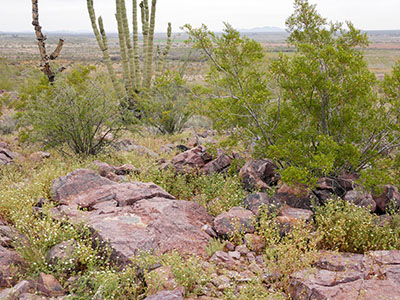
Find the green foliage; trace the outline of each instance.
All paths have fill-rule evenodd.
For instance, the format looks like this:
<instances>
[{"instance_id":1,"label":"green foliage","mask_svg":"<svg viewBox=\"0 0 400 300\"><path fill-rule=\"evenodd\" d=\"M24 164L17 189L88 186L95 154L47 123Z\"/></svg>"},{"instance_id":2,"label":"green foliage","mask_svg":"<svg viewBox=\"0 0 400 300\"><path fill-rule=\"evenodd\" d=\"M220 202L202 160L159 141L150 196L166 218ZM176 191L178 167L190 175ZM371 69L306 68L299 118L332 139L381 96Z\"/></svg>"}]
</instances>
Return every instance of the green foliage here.
<instances>
[{"instance_id":1,"label":"green foliage","mask_svg":"<svg viewBox=\"0 0 400 300\"><path fill-rule=\"evenodd\" d=\"M329 23L317 13L314 5L310 5L307 0L295 0L295 13L286 22L290 34L288 41L296 47L297 52L292 58L282 54L272 66L272 70L277 79L282 92L281 119L276 131L276 136L273 147L267 147L267 153L276 153L280 150L279 160L298 167L306 167L319 176L330 174L338 174L344 170L360 170L370 163L374 152L371 137L378 131L385 128L385 121L382 107L378 103L377 96L373 88L376 82L375 76L369 71L361 51L357 49L368 45L367 37L348 22L346 29L339 23Z\"/></svg>"},{"instance_id":2,"label":"green foliage","mask_svg":"<svg viewBox=\"0 0 400 300\"><path fill-rule=\"evenodd\" d=\"M185 296L187 297L190 295L201 295L201 288L207 284L210 280L210 270L203 268L200 258L193 256L191 256L185 259L180 256L177 252L173 251L172 253L164 255L162 258L162 263L165 265L171 266L173 275L176 279L177 283L185 288Z\"/></svg>"},{"instance_id":3,"label":"green foliage","mask_svg":"<svg viewBox=\"0 0 400 300\"><path fill-rule=\"evenodd\" d=\"M186 83L179 73L166 72L164 75L156 78L154 83L150 90L149 94L142 98L140 102L144 116L144 121L150 125L156 127L161 134L169 134L178 133L182 131L184 125L193 113L193 111L190 106L191 98L191 91L186 87Z\"/></svg>"},{"instance_id":4,"label":"green foliage","mask_svg":"<svg viewBox=\"0 0 400 300\"><path fill-rule=\"evenodd\" d=\"M25 110L20 117L26 126L31 126L32 130L31 138L42 142L48 146L64 151L62 146L67 145L69 149L78 154L91 155L98 153L110 142L109 136L118 133L121 128L121 119L122 113L120 113L118 103L101 88L104 83L100 77L95 80L90 78L91 67L79 67L58 78L52 86L45 78L28 94L27 100L23 103Z\"/></svg>"},{"instance_id":5,"label":"green foliage","mask_svg":"<svg viewBox=\"0 0 400 300\"><path fill-rule=\"evenodd\" d=\"M216 252L219 251L223 251L226 242L216 238L211 238L207 247L206 248L206 252L209 258L210 257Z\"/></svg>"},{"instance_id":6,"label":"green foliage","mask_svg":"<svg viewBox=\"0 0 400 300\"><path fill-rule=\"evenodd\" d=\"M315 219L318 231L322 238L320 245L322 249L335 250L343 252L363 253L370 250L383 250L400 249L400 228L394 223L389 222L384 225L379 225L380 221L379 217L370 213L368 209L358 207L353 204L343 200L337 199L333 199L328 202L325 207L317 207L317 210Z\"/></svg>"},{"instance_id":7,"label":"green foliage","mask_svg":"<svg viewBox=\"0 0 400 300\"><path fill-rule=\"evenodd\" d=\"M209 31L205 25L198 29L194 29L189 25L184 26L190 36L188 42L192 42L195 47L202 50L210 62L210 70L206 79L209 88L203 91L208 97L200 101L201 109L214 123L214 127L220 130L230 129L234 128L241 138L249 139L267 139L266 124L259 121L268 122L266 113L269 109L270 99L270 92L267 87L268 71L265 67L266 61L262 46L255 41L245 37L241 37L238 31L234 30L229 24L225 24L225 29L221 36Z\"/></svg>"}]
</instances>

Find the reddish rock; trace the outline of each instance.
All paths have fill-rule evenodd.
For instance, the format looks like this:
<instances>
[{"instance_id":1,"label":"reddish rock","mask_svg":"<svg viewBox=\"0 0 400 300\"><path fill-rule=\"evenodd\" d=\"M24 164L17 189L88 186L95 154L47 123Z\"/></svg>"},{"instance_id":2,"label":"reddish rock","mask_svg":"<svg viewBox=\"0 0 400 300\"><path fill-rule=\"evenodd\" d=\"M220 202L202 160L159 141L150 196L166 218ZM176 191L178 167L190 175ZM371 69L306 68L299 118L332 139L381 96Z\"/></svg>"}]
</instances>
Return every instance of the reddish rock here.
<instances>
[{"instance_id":1,"label":"reddish rock","mask_svg":"<svg viewBox=\"0 0 400 300\"><path fill-rule=\"evenodd\" d=\"M52 275L47 274L43 273L40 273L38 283L37 289L46 295L50 297L55 297L64 295L64 291L61 285L56 278Z\"/></svg>"},{"instance_id":2,"label":"reddish rock","mask_svg":"<svg viewBox=\"0 0 400 300\"><path fill-rule=\"evenodd\" d=\"M281 217L288 219L290 224L295 224L299 221L304 221L308 222L312 220L313 214L314 213L310 210L295 208L293 208L287 205L283 206L279 213L278 218Z\"/></svg>"},{"instance_id":3,"label":"reddish rock","mask_svg":"<svg viewBox=\"0 0 400 300\"><path fill-rule=\"evenodd\" d=\"M211 156L207 151L205 147L201 146L197 146L197 147L184 152L179 154L173 158L170 162L163 165L161 168L166 169L169 167L173 168L176 171L182 173L191 172L195 170L199 170L203 168L208 163L212 160Z\"/></svg>"},{"instance_id":4,"label":"reddish rock","mask_svg":"<svg viewBox=\"0 0 400 300\"><path fill-rule=\"evenodd\" d=\"M287 204L291 207L295 208L308 209L312 209L313 203L317 201L313 193L309 189L302 187L293 187L286 185L288 184L283 184L275 194L271 197L270 201L272 201L275 203Z\"/></svg>"},{"instance_id":5,"label":"reddish rock","mask_svg":"<svg viewBox=\"0 0 400 300\"><path fill-rule=\"evenodd\" d=\"M317 182L316 186L317 190L321 190L328 191L333 194L337 195L340 197L344 195L346 191L339 183L340 182L336 179L328 177L321 177Z\"/></svg>"},{"instance_id":6,"label":"reddish rock","mask_svg":"<svg viewBox=\"0 0 400 300\"><path fill-rule=\"evenodd\" d=\"M97 160L93 162L93 165L98 169L98 173L103 177L108 177L110 173L111 174L117 175L121 175L121 176L130 174L131 173L135 173L139 171L132 165L130 164L125 164L119 167L114 166Z\"/></svg>"},{"instance_id":7,"label":"reddish rock","mask_svg":"<svg viewBox=\"0 0 400 300\"><path fill-rule=\"evenodd\" d=\"M254 233L255 230L254 225L255 220L255 216L252 212L241 207L234 207L229 211L221 214L215 218L214 223L214 228L216 232L220 235L225 237L233 235L235 232L246 233Z\"/></svg>"},{"instance_id":8,"label":"reddish rock","mask_svg":"<svg viewBox=\"0 0 400 300\"><path fill-rule=\"evenodd\" d=\"M0 165L5 165L13 163L13 162L17 155L16 153L12 152L6 148L0 148Z\"/></svg>"},{"instance_id":9,"label":"reddish rock","mask_svg":"<svg viewBox=\"0 0 400 300\"><path fill-rule=\"evenodd\" d=\"M182 254L188 254L205 255L205 247L208 243L210 236L202 230L203 225L212 224L212 218L203 207L194 202L174 200L172 196L155 184L136 182L118 184L101 177L92 171L86 170L78 170L54 181L52 186L53 198L63 205L57 208L62 214L67 216L75 222L85 222L93 232L93 236L100 243L106 243L113 249L112 260L122 264L130 263L129 258L141 251L157 251L164 253L175 249ZM82 206L86 210L81 210Z\"/></svg>"},{"instance_id":10,"label":"reddish rock","mask_svg":"<svg viewBox=\"0 0 400 300\"><path fill-rule=\"evenodd\" d=\"M264 239L260 236L255 234L246 234L244 238L245 244L246 244L248 248L257 253L261 253L265 248L265 243Z\"/></svg>"},{"instance_id":11,"label":"reddish rock","mask_svg":"<svg viewBox=\"0 0 400 300\"><path fill-rule=\"evenodd\" d=\"M380 212L386 213L387 211L388 205L393 205L395 209L400 208L400 194L396 186L390 185L385 185L383 193L379 196L375 196L374 199L378 208Z\"/></svg>"},{"instance_id":12,"label":"reddish rock","mask_svg":"<svg viewBox=\"0 0 400 300\"><path fill-rule=\"evenodd\" d=\"M258 215L260 211L261 206L262 206L270 213L278 211L282 205L283 204L277 201L276 201L272 198L266 193L256 193L248 195L242 202L243 207L250 210L256 215Z\"/></svg>"},{"instance_id":13,"label":"reddish rock","mask_svg":"<svg viewBox=\"0 0 400 300\"><path fill-rule=\"evenodd\" d=\"M345 191L347 191L355 189L356 185L356 181L360 178L359 174L353 173L354 174L349 174L345 172L343 172L337 179L338 182Z\"/></svg>"},{"instance_id":14,"label":"reddish rock","mask_svg":"<svg viewBox=\"0 0 400 300\"><path fill-rule=\"evenodd\" d=\"M348 191L344 197L344 201L345 200L354 204L361 207L369 208L371 212L375 212L377 206L371 194L367 192L363 191L355 190L350 190L352 191Z\"/></svg>"},{"instance_id":15,"label":"reddish rock","mask_svg":"<svg viewBox=\"0 0 400 300\"><path fill-rule=\"evenodd\" d=\"M222 264L226 265L231 266L235 265L235 262L231 256L229 256L229 254L223 251L216 251L212 257L210 258L210 262L213 262L218 264Z\"/></svg>"},{"instance_id":16,"label":"reddish rock","mask_svg":"<svg viewBox=\"0 0 400 300\"><path fill-rule=\"evenodd\" d=\"M17 283L18 278L18 274L23 266L23 261L20 255L16 251L7 249L1 246L0 247L0 287L9 287Z\"/></svg>"},{"instance_id":17,"label":"reddish rock","mask_svg":"<svg viewBox=\"0 0 400 300\"><path fill-rule=\"evenodd\" d=\"M159 292L156 294L145 298L144 300L184 300L184 298L185 292L183 287L180 287L180 288L170 291L163 291Z\"/></svg>"},{"instance_id":18,"label":"reddish rock","mask_svg":"<svg viewBox=\"0 0 400 300\"><path fill-rule=\"evenodd\" d=\"M116 142L113 146L114 148L120 151L127 151L129 152L134 151L138 153L140 155L156 158L158 157L158 154L151 150L141 145L136 145L134 141L127 139L125 139L118 142Z\"/></svg>"},{"instance_id":19,"label":"reddish rock","mask_svg":"<svg viewBox=\"0 0 400 300\"><path fill-rule=\"evenodd\" d=\"M203 173L209 174L226 172L229 168L232 162L233 158L230 156L222 152L220 152L217 157L217 158L209 162L201 168L200 167L200 172Z\"/></svg>"},{"instance_id":20,"label":"reddish rock","mask_svg":"<svg viewBox=\"0 0 400 300\"><path fill-rule=\"evenodd\" d=\"M315 265L317 270L306 270L293 274L290 289L290 295L294 300L307 299L319 299L323 300L334 299L344 300L351 299L358 299L362 294L362 299L372 300L375 299L400 299L400 281L398 281L400 273L399 263L400 261L400 251L375 251L364 255L358 254L336 253L324 252Z\"/></svg>"},{"instance_id":21,"label":"reddish rock","mask_svg":"<svg viewBox=\"0 0 400 300\"><path fill-rule=\"evenodd\" d=\"M118 207L131 205L137 201L157 197L169 199L175 198L158 186L152 183L132 182L119 184L102 177L90 170L79 169L70 173L66 176L61 177L53 181L51 188L52 194L52 198L60 204L65 205L77 205L82 208L91 210L103 203L109 205L116 202Z\"/></svg>"},{"instance_id":22,"label":"reddish rock","mask_svg":"<svg viewBox=\"0 0 400 300\"><path fill-rule=\"evenodd\" d=\"M279 176L276 172L277 167L271 160L267 159L261 159L259 160L253 160L246 163L242 168L239 173L239 175L245 188L248 190L259 190L263 191L268 190L270 185L274 185L279 181Z\"/></svg>"},{"instance_id":23,"label":"reddish rock","mask_svg":"<svg viewBox=\"0 0 400 300\"><path fill-rule=\"evenodd\" d=\"M18 284L11 288L6 289L1 292L0 293L0 299L9 300L15 300L20 299L21 296L34 288L34 284L30 281L25 280L18 283Z\"/></svg>"},{"instance_id":24,"label":"reddish rock","mask_svg":"<svg viewBox=\"0 0 400 300\"><path fill-rule=\"evenodd\" d=\"M31 161L36 162L41 162L45 159L51 158L50 157L50 153L41 151L33 153L29 156L29 157Z\"/></svg>"}]
</instances>

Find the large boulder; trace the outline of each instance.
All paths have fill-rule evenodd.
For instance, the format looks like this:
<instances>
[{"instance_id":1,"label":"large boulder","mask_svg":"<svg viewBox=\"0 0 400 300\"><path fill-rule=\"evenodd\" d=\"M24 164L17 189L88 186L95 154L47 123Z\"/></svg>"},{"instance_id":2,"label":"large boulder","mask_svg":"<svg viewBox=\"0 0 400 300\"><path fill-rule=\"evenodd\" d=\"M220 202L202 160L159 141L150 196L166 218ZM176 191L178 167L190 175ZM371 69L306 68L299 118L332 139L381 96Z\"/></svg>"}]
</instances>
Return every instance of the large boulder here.
<instances>
[{"instance_id":1,"label":"large boulder","mask_svg":"<svg viewBox=\"0 0 400 300\"><path fill-rule=\"evenodd\" d=\"M270 185L274 185L279 181L279 176L276 172L277 167L271 160L267 159L261 159L257 160L253 160L246 163L241 169L239 173L244 187L248 190L259 190L263 191L268 190Z\"/></svg>"},{"instance_id":2,"label":"large boulder","mask_svg":"<svg viewBox=\"0 0 400 300\"><path fill-rule=\"evenodd\" d=\"M125 265L130 262L130 257L137 254L141 251L157 251L161 253L176 250L182 254L189 253L200 255L205 255L205 247L208 243L210 236L201 229L205 224L212 224L212 218L203 207L193 202L177 200L160 187L152 183L133 182L118 184L100 176L89 170L78 170L55 180L52 185L52 198L59 203L58 211L75 222L85 222L93 232L93 238L102 244L108 244L112 250L112 260Z\"/></svg>"},{"instance_id":3,"label":"large boulder","mask_svg":"<svg viewBox=\"0 0 400 300\"><path fill-rule=\"evenodd\" d=\"M324 300L333 299L345 300L350 299L363 299L367 300L384 299L400 299L400 251L375 251L366 254L365 256L360 254L334 253L328 252L322 254L315 265L316 269L304 270L292 275L291 279L290 294L293 300L314 299Z\"/></svg>"}]
</instances>

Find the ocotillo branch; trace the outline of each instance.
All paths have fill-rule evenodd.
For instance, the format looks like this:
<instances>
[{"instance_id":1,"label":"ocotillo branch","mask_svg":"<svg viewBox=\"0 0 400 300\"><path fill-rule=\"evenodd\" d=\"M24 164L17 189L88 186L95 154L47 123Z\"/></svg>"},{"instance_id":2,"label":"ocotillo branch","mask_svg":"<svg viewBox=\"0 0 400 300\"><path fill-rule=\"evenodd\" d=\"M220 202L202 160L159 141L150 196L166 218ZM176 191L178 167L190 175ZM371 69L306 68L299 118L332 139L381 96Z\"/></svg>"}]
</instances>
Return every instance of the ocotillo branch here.
<instances>
[{"instance_id":1,"label":"ocotillo branch","mask_svg":"<svg viewBox=\"0 0 400 300\"><path fill-rule=\"evenodd\" d=\"M55 60L59 55L62 49L64 40L60 38L57 46L53 53L49 57L47 54L45 42L47 38L42 32L42 28L39 24L39 19L38 0L32 0L32 25L34 26L37 42L38 40L38 45L41 57L41 64L42 70L48 78L50 82L54 82L56 73L52 71L50 64L50 60ZM60 70L64 70L61 67Z\"/></svg>"}]
</instances>

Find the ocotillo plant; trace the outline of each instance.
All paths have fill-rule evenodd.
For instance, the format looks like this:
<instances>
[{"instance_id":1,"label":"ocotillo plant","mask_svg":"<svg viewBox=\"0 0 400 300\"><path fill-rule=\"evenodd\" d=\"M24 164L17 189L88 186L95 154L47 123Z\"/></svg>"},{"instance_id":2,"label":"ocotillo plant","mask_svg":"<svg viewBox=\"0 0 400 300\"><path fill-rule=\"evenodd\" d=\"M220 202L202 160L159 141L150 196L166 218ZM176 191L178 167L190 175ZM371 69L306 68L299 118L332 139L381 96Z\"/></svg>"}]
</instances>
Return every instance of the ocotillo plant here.
<instances>
[{"instance_id":1,"label":"ocotillo plant","mask_svg":"<svg viewBox=\"0 0 400 300\"><path fill-rule=\"evenodd\" d=\"M52 70L50 63L51 60L55 60L59 55L62 49L64 40L60 38L57 46L53 53L49 56L47 53L45 42L47 38L42 32L42 28L39 24L39 17L38 0L32 0L32 24L34 27L40 53L41 57L41 64L42 70L47 77L50 83L53 83L55 79L56 73L64 70L64 67L59 68L56 72Z\"/></svg>"},{"instance_id":2,"label":"ocotillo plant","mask_svg":"<svg viewBox=\"0 0 400 300\"><path fill-rule=\"evenodd\" d=\"M133 27L132 31L133 35L132 40L128 23L125 0L116 0L116 18L118 26L118 33L122 64L124 86L122 87L117 77L113 68L108 48L107 38L101 16L97 21L93 4L93 0L87 0L87 6L93 30L100 48L103 54L104 61L112 81L113 85L118 97L122 100L127 98L130 108L136 108L138 97L141 92L150 88L152 80L153 72L154 40L154 34L156 7L157 0L152 0L150 9L148 0L142 0L139 5L142 25L143 45L143 61L142 66L140 60L138 22L138 9L137 0L132 0L132 5ZM164 64L164 58L168 53L171 46L171 25L169 22L168 27L168 35L167 46L160 56L159 62Z\"/></svg>"}]
</instances>

